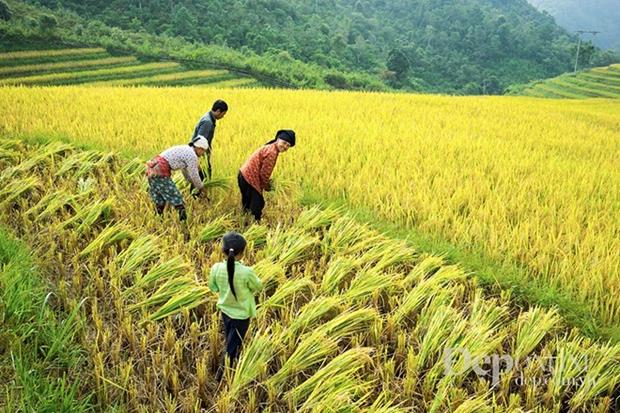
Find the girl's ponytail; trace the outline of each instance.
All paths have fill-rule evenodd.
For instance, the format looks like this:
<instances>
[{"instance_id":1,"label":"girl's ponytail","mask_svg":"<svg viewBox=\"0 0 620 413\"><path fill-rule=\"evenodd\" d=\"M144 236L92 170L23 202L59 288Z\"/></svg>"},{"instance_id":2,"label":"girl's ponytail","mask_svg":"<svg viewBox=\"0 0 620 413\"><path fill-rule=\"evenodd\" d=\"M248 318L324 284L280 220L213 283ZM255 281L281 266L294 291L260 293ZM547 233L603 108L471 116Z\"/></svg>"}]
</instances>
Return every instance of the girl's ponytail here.
<instances>
[{"instance_id":1,"label":"girl's ponytail","mask_svg":"<svg viewBox=\"0 0 620 413\"><path fill-rule=\"evenodd\" d=\"M237 298L234 286L235 257L243 252L246 246L246 241L241 234L234 232L229 232L224 235L223 239L222 252L227 256L227 265L228 281L229 287L236 300Z\"/></svg>"},{"instance_id":2,"label":"girl's ponytail","mask_svg":"<svg viewBox=\"0 0 620 413\"><path fill-rule=\"evenodd\" d=\"M227 266L228 280L229 286L232 292L236 300L237 298L236 293L234 287L234 273L235 259L235 255L234 248L229 248L227 259Z\"/></svg>"}]
</instances>

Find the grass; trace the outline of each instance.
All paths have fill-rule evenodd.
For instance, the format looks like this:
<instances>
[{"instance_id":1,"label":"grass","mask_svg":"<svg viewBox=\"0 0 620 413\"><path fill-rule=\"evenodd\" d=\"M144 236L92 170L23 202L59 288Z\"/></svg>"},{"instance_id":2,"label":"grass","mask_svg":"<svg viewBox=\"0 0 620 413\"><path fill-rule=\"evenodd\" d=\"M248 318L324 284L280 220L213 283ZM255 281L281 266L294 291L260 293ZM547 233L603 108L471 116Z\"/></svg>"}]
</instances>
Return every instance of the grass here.
<instances>
[{"instance_id":1,"label":"grass","mask_svg":"<svg viewBox=\"0 0 620 413\"><path fill-rule=\"evenodd\" d=\"M81 351L77 344L75 335L79 330L80 322L79 313L80 305L76 306L68 317L53 312L49 303L51 295L47 293L49 286L44 283L35 269L29 252L23 245L13 240L9 233L0 227L0 319L2 326L0 333L0 341L11 343L7 346L0 346L0 364L3 375L3 398L0 402L0 408L7 412L86 412L92 410L91 395L82 393L79 369L84 369Z\"/></svg>"}]
</instances>

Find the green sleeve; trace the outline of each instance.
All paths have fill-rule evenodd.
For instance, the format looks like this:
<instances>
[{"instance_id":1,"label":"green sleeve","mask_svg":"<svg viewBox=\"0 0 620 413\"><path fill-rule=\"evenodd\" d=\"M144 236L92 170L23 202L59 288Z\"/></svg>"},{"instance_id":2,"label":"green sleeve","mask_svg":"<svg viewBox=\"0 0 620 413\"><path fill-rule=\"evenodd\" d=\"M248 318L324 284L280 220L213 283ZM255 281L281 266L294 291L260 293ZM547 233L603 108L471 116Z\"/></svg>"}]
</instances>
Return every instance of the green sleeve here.
<instances>
[{"instance_id":1,"label":"green sleeve","mask_svg":"<svg viewBox=\"0 0 620 413\"><path fill-rule=\"evenodd\" d=\"M263 285L261 281L256 274L253 269L249 270L248 284L248 288L254 293L259 292L263 287Z\"/></svg>"},{"instance_id":2,"label":"green sleeve","mask_svg":"<svg viewBox=\"0 0 620 413\"><path fill-rule=\"evenodd\" d=\"M213 292L219 292L219 289L217 285L215 274L216 270L216 266L214 265L211 269L209 279L209 289Z\"/></svg>"}]
</instances>

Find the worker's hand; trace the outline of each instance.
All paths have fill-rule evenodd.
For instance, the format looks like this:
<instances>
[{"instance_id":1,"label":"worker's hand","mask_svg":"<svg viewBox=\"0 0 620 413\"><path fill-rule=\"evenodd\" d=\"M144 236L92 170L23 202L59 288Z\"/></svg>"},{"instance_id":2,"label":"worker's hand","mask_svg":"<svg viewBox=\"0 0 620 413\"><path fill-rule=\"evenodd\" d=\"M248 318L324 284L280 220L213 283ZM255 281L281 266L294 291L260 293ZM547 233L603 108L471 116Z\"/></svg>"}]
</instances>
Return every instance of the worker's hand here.
<instances>
[{"instance_id":1,"label":"worker's hand","mask_svg":"<svg viewBox=\"0 0 620 413\"><path fill-rule=\"evenodd\" d=\"M199 197L206 199L208 202L209 200L208 193L206 187L204 187L198 192Z\"/></svg>"},{"instance_id":2,"label":"worker's hand","mask_svg":"<svg viewBox=\"0 0 620 413\"><path fill-rule=\"evenodd\" d=\"M274 183L272 179L269 179L269 180L266 186L265 191L269 192L273 190L274 188Z\"/></svg>"}]
</instances>

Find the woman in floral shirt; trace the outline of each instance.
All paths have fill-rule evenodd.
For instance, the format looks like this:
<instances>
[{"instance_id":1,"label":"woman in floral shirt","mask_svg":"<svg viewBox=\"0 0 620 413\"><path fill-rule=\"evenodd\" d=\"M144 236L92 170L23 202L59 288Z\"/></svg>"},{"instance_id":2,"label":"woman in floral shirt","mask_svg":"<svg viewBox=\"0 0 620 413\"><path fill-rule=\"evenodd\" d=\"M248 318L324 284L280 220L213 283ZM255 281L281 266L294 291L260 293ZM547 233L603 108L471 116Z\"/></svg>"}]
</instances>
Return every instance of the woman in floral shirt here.
<instances>
[{"instance_id":1,"label":"woman in floral shirt","mask_svg":"<svg viewBox=\"0 0 620 413\"><path fill-rule=\"evenodd\" d=\"M207 138L201 137L190 145L181 145L172 147L166 150L148 162L147 163L147 175L149 187L149 195L155 204L157 213L161 215L163 214L166 204L170 204L178 211L181 222L186 220L186 212L184 202L181 194L171 177L172 170L181 170L184 176L200 193L204 193L204 185L199 175L199 157L204 155L209 148Z\"/></svg>"}]
</instances>

